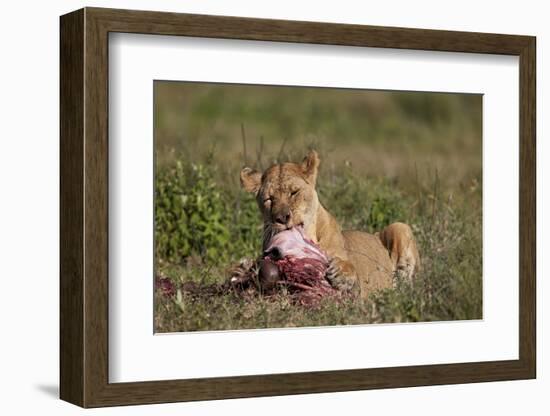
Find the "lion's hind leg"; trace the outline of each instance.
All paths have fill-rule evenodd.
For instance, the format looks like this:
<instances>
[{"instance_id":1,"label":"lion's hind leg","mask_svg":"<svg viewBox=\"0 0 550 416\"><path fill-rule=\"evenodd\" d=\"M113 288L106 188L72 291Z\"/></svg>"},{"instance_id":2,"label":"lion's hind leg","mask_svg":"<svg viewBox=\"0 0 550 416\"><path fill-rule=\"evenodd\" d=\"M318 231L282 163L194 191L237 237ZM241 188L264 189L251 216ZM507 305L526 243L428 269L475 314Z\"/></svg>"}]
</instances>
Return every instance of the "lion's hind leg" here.
<instances>
[{"instance_id":1,"label":"lion's hind leg","mask_svg":"<svg viewBox=\"0 0 550 416\"><path fill-rule=\"evenodd\" d=\"M388 251L394 267L394 280L401 280L412 281L420 268L420 259L415 238L409 225L398 222L389 225L377 234L382 243Z\"/></svg>"}]
</instances>

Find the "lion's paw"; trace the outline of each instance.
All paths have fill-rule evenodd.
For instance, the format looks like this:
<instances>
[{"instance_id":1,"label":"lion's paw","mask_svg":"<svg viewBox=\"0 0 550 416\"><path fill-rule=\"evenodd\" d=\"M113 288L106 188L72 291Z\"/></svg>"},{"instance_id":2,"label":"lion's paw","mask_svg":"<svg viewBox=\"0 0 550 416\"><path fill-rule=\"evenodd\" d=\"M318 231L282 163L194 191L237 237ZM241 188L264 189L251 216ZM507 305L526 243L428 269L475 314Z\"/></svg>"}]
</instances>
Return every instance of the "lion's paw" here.
<instances>
[{"instance_id":1,"label":"lion's paw","mask_svg":"<svg viewBox=\"0 0 550 416\"><path fill-rule=\"evenodd\" d=\"M242 258L238 264L230 268L228 272L230 283L234 285L242 283L247 282L255 271L256 264L254 260L246 258Z\"/></svg>"},{"instance_id":2,"label":"lion's paw","mask_svg":"<svg viewBox=\"0 0 550 416\"><path fill-rule=\"evenodd\" d=\"M335 257L329 259L329 263L326 274L326 278L333 287L342 292L357 293L359 292L359 287L356 275L352 265L350 263Z\"/></svg>"}]
</instances>

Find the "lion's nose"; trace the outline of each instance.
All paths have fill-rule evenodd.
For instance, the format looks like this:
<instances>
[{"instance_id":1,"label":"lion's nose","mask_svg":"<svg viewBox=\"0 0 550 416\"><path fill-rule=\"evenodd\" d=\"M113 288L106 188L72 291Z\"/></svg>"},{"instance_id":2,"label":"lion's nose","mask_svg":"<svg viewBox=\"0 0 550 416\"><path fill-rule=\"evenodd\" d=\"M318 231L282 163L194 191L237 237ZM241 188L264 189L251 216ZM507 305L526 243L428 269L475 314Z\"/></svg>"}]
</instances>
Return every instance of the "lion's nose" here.
<instances>
[{"instance_id":1,"label":"lion's nose","mask_svg":"<svg viewBox=\"0 0 550 416\"><path fill-rule=\"evenodd\" d=\"M288 211L284 211L286 212L282 212L275 215L275 222L280 223L278 224L286 225L288 222L290 218L290 212Z\"/></svg>"}]
</instances>

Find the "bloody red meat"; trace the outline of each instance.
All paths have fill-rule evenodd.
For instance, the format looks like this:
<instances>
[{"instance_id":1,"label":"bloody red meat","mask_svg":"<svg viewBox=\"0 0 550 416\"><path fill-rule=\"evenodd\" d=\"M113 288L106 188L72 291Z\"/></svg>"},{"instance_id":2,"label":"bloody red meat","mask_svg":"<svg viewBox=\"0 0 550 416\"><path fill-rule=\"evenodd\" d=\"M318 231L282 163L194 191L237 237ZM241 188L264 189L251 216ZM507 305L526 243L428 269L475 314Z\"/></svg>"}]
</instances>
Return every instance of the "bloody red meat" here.
<instances>
[{"instance_id":1,"label":"bloody red meat","mask_svg":"<svg viewBox=\"0 0 550 416\"><path fill-rule=\"evenodd\" d=\"M299 303L309 305L316 302L325 296L335 294L336 291L325 278L329 261L325 253L312 241L305 236L301 227L295 227L277 234L273 237L264 252L263 262L273 263L277 266L279 273L279 284L286 287Z\"/></svg>"}]
</instances>

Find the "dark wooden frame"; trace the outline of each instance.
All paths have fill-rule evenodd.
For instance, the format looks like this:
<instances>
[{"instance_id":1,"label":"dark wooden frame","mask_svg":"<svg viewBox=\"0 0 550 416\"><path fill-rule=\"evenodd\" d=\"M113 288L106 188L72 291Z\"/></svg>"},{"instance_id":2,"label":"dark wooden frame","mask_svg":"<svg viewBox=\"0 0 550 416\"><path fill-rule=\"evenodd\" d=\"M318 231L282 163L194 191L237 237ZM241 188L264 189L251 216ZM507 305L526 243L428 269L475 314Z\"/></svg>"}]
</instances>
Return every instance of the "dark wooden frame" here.
<instances>
[{"instance_id":1,"label":"dark wooden frame","mask_svg":"<svg viewBox=\"0 0 550 416\"><path fill-rule=\"evenodd\" d=\"M535 169L535 59L536 43L534 37L522 36L351 25L108 9L86 8L62 16L60 20L61 110L60 253L60 395L63 400L85 407L91 407L293 394L346 391L369 389L536 378L535 253L536 246ZM332 371L129 383L108 383L108 36L109 32L118 32L358 46L512 55L519 56L520 68L520 187L519 360Z\"/></svg>"}]
</instances>

